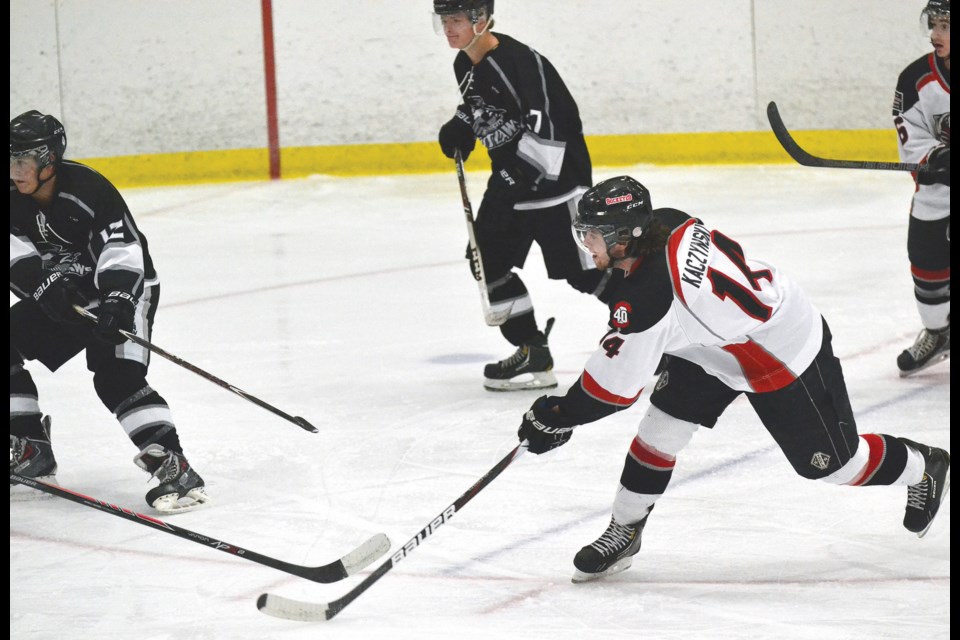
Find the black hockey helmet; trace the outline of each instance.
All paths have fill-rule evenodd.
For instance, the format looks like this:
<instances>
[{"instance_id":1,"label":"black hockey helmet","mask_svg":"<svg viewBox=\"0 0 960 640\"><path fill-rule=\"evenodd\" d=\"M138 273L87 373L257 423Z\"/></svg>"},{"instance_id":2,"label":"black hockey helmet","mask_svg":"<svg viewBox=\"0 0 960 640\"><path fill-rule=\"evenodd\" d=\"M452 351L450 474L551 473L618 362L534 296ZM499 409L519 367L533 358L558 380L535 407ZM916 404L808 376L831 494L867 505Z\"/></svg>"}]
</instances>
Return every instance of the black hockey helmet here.
<instances>
[{"instance_id":1,"label":"black hockey helmet","mask_svg":"<svg viewBox=\"0 0 960 640\"><path fill-rule=\"evenodd\" d=\"M31 110L16 116L10 123L10 159L31 155L36 155L39 170L51 164L59 164L63 157L67 143L64 126L53 115L45 115L35 110Z\"/></svg>"},{"instance_id":2,"label":"black hockey helmet","mask_svg":"<svg viewBox=\"0 0 960 640\"><path fill-rule=\"evenodd\" d=\"M946 19L948 22L950 18L950 0L928 0L926 7L922 12L922 16L926 20L928 28L932 28L931 21L935 19Z\"/></svg>"},{"instance_id":3,"label":"black hockey helmet","mask_svg":"<svg viewBox=\"0 0 960 640\"><path fill-rule=\"evenodd\" d=\"M617 243L626 243L641 237L652 221L652 208L649 190L633 178L628 176L618 176L600 182L585 193L578 204L578 211L573 227L578 242L583 246L586 235L590 230L597 230L603 237L608 250Z\"/></svg>"},{"instance_id":4,"label":"black hockey helmet","mask_svg":"<svg viewBox=\"0 0 960 640\"><path fill-rule=\"evenodd\" d=\"M477 23L482 16L488 18L494 14L494 0L433 0L434 13L439 16L448 15L461 12L465 12L473 23ZM486 13L481 13L484 9Z\"/></svg>"}]
</instances>

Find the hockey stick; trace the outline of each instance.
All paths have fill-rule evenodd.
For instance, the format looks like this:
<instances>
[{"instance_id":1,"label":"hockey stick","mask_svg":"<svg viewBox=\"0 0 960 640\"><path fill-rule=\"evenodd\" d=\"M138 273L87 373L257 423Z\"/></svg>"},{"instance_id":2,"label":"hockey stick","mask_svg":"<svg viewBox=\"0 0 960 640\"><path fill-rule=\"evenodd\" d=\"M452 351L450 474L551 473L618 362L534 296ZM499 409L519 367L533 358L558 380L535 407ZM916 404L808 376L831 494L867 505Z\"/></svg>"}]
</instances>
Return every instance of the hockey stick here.
<instances>
[{"instance_id":1,"label":"hockey stick","mask_svg":"<svg viewBox=\"0 0 960 640\"><path fill-rule=\"evenodd\" d=\"M9 480L52 495L120 517L181 538L315 582L330 583L341 580L360 571L389 550L390 540L382 533L377 534L343 557L326 565L312 567L290 563L254 552L168 523L147 515L137 513L131 510L54 485L41 482L11 472Z\"/></svg>"},{"instance_id":2,"label":"hockey stick","mask_svg":"<svg viewBox=\"0 0 960 640\"><path fill-rule=\"evenodd\" d=\"M358 585L341 597L328 603L315 603L299 601L267 593L261 594L257 601L257 608L266 614L276 617L298 621L309 622L330 620L421 544L442 525L446 523L464 506L526 450L527 442L522 442L501 460L453 503L449 506L420 531Z\"/></svg>"},{"instance_id":3,"label":"hockey stick","mask_svg":"<svg viewBox=\"0 0 960 640\"><path fill-rule=\"evenodd\" d=\"M767 107L767 116L774 134L787 153L797 162L802 165L815 167L904 171L910 172L933 173L928 164L921 164L889 162L827 159L814 156L802 149L792 137L782 120L775 102L771 101Z\"/></svg>"},{"instance_id":4,"label":"hockey stick","mask_svg":"<svg viewBox=\"0 0 960 640\"><path fill-rule=\"evenodd\" d=\"M455 161L462 198L464 213L466 218L469 240L469 247L471 254L471 263L473 267L474 277L478 283L485 322L490 326L498 326L503 324L509 317L513 304L501 311L494 311L491 307L488 290L480 253L476 242L475 223L471 205L467 191L461 151L455 150Z\"/></svg>"},{"instance_id":5,"label":"hockey stick","mask_svg":"<svg viewBox=\"0 0 960 640\"><path fill-rule=\"evenodd\" d=\"M292 416L197 367L143 339L134 334L120 329L116 330L127 339L220 386L310 432L317 434L319 430L301 416ZM99 320L97 316L75 304L74 309L81 315L95 323Z\"/></svg>"}]
</instances>

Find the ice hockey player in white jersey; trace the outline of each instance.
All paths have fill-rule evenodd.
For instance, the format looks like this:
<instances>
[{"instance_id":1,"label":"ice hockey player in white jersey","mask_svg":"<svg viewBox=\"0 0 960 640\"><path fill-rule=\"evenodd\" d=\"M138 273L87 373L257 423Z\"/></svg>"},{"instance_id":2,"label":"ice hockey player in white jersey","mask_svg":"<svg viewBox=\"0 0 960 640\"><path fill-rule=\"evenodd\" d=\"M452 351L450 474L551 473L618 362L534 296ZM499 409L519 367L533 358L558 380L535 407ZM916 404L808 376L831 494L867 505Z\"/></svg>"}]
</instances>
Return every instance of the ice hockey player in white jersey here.
<instances>
[{"instance_id":1,"label":"ice hockey player in white jersey","mask_svg":"<svg viewBox=\"0 0 960 640\"><path fill-rule=\"evenodd\" d=\"M909 64L899 77L893 103L893 121L897 131L901 162L929 164L935 172L915 174L916 190L912 200L908 231L908 253L917 305L923 328L913 345L901 353L897 361L901 376L908 376L946 359L950 352L950 7L950 0L929 0L921 16L935 50Z\"/></svg>"},{"instance_id":2,"label":"ice hockey player in white jersey","mask_svg":"<svg viewBox=\"0 0 960 640\"><path fill-rule=\"evenodd\" d=\"M573 229L599 268L613 267L609 327L577 382L562 397L541 396L524 415L518 435L532 453L540 454L566 444L576 426L603 418L634 404L666 354L667 361L650 396L651 407L641 421L626 457L608 528L596 541L582 548L575 556L575 583L626 570L640 547L642 533L652 509L668 485L679 454L699 427L712 428L731 401L743 393L796 472L805 478L855 486L898 485L907 487L907 502L903 524L910 531L924 536L949 489L949 454L945 450L885 434L859 434L839 361L833 354L829 326L798 285L773 265L754 258L734 239L675 208L652 209L649 191L632 177L622 176L601 182L584 194Z\"/></svg>"},{"instance_id":3,"label":"ice hockey player in white jersey","mask_svg":"<svg viewBox=\"0 0 960 640\"><path fill-rule=\"evenodd\" d=\"M10 289L20 300L10 308L10 413L11 473L55 484L57 465L50 438L51 418L42 416L36 384L25 366L25 360L37 360L53 372L83 351L99 398L114 415L139 452L133 461L160 482L145 495L148 504L164 514L194 508L208 501L203 480L185 458L168 404L146 381L149 351L123 338L118 329L149 340L161 291L146 241L119 192L107 179L86 165L63 159L67 140L64 127L54 116L29 110L10 121ZM73 308L74 304L98 314L97 325L85 320ZM103 456L96 451L76 451L76 456ZM28 490L11 484L11 493Z\"/></svg>"},{"instance_id":4,"label":"ice hockey player in white jersey","mask_svg":"<svg viewBox=\"0 0 960 640\"><path fill-rule=\"evenodd\" d=\"M458 150L465 161L479 139L487 150L493 167L476 219L476 238L493 312L509 315L499 328L505 339L518 349L512 356L484 367L485 389L499 391L556 387L552 359L547 342L549 321L542 332L536 323L532 298L516 270L522 268L534 240L540 246L549 279L564 280L577 290L603 299L608 274L598 270L577 248L569 230L580 197L592 183L592 167L576 102L549 60L530 47L502 33L492 31L494 0L433 0L436 28L458 52L453 64L462 99L453 118L440 128L439 141L442 152L452 159Z\"/></svg>"}]
</instances>

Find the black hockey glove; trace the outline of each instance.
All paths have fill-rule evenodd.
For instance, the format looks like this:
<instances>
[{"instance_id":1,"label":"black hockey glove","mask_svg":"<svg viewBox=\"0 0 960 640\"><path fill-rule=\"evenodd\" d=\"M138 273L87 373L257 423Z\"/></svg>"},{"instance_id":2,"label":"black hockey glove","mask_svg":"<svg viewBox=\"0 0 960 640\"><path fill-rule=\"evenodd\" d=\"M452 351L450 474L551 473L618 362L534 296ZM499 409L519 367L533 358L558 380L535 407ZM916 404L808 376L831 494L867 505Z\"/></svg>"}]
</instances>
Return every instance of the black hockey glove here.
<instances>
[{"instance_id":1,"label":"black hockey glove","mask_svg":"<svg viewBox=\"0 0 960 640\"><path fill-rule=\"evenodd\" d=\"M518 431L519 440L528 442L528 451L538 455L559 447L566 443L571 437L575 426L552 409L560 401L558 397L540 396L524 415L522 423Z\"/></svg>"},{"instance_id":2,"label":"black hockey glove","mask_svg":"<svg viewBox=\"0 0 960 640\"><path fill-rule=\"evenodd\" d=\"M530 192L535 192L538 186L537 181L539 174L535 168L520 158L512 158L506 164L495 166L487 187L498 192L510 200L515 200Z\"/></svg>"},{"instance_id":3,"label":"black hockey glove","mask_svg":"<svg viewBox=\"0 0 960 640\"><path fill-rule=\"evenodd\" d=\"M94 330L96 336L101 340L110 344L120 345L127 339L118 331L122 330L131 333L135 332L134 318L136 305L136 300L130 293L119 291L113 291L104 297L99 306L98 321Z\"/></svg>"},{"instance_id":4,"label":"black hockey glove","mask_svg":"<svg viewBox=\"0 0 960 640\"><path fill-rule=\"evenodd\" d=\"M82 317L73 309L73 305L86 306L87 301L80 292L80 277L74 274L55 271L48 274L34 292L32 296L47 316L57 322L82 323Z\"/></svg>"},{"instance_id":5,"label":"black hockey glove","mask_svg":"<svg viewBox=\"0 0 960 640\"><path fill-rule=\"evenodd\" d=\"M938 146L931 151L927 158L927 166L930 168L925 172L918 173L918 181L922 184L927 185L938 184L950 185L950 147L946 146Z\"/></svg>"},{"instance_id":6,"label":"black hockey glove","mask_svg":"<svg viewBox=\"0 0 960 640\"><path fill-rule=\"evenodd\" d=\"M465 162L476 145L476 137L470 123L469 116L459 107L456 115L449 121L442 126L439 132L439 142L442 152L449 158L454 158L456 150L460 151L462 160Z\"/></svg>"}]
</instances>

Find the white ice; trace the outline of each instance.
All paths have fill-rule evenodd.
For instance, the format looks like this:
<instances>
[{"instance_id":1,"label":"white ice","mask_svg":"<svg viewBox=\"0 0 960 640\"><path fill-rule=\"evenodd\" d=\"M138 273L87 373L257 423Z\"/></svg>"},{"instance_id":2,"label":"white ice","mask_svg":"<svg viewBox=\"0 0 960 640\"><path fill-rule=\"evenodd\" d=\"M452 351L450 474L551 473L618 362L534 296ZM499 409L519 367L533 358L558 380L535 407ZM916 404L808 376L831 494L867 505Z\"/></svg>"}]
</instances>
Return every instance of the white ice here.
<instances>
[{"instance_id":1,"label":"white ice","mask_svg":"<svg viewBox=\"0 0 960 640\"><path fill-rule=\"evenodd\" d=\"M950 626L950 498L927 536L921 540L901 527L906 490L901 487L841 488L795 475L744 399L736 400L713 431L702 429L680 456L673 481L647 526L633 569L599 583L571 584L572 556L604 530L626 451L648 402L646 391L635 408L579 429L568 445L550 454L522 456L450 521L328 623L298 623L266 617L254 604L263 591L320 603L340 597L389 557L339 584L319 585L57 498L10 503L10 633L17 640L58 638L203 639L533 638L570 639L948 638ZM291 562L315 565L332 561L378 531L389 535L395 552L514 447L521 414L538 393L488 393L482 387L482 364L508 356L513 349L481 319L477 288L463 259L466 231L455 174L351 179L324 177L288 181L126 190L125 196L148 242L163 283L155 344L320 429L313 435L157 356L147 379L171 404L184 448L217 502L213 508L165 518L175 525ZM595 180L629 172L650 187L654 205L685 209L742 242L748 254L773 261L803 284L830 323L861 432L889 433L950 448L950 361L909 379L898 378L895 360L920 329L905 252L911 181L907 174L771 166L596 169ZM131 463L135 450L96 396L80 356L53 375L32 362L43 410L52 416L60 485L146 514L147 476ZM551 345L562 390L574 382L605 328L606 309L597 301L547 277L536 246L522 273L533 297L539 323L556 316ZM467 174L474 206L479 206L484 174Z\"/></svg>"}]
</instances>

